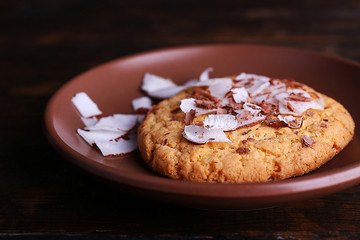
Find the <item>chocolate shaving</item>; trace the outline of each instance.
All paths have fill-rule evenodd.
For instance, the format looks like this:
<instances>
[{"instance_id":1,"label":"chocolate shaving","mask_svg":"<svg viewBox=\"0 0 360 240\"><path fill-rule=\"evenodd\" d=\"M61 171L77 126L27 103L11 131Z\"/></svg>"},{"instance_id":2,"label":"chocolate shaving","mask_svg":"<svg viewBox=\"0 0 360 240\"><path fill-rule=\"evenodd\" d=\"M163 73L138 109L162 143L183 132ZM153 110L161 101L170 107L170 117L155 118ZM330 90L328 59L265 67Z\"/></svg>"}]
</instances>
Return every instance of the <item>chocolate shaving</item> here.
<instances>
[{"instance_id":1,"label":"chocolate shaving","mask_svg":"<svg viewBox=\"0 0 360 240\"><path fill-rule=\"evenodd\" d=\"M248 130L244 132L242 132L242 135L245 135L252 131L250 128L249 130Z\"/></svg>"},{"instance_id":2,"label":"chocolate shaving","mask_svg":"<svg viewBox=\"0 0 360 240\"><path fill-rule=\"evenodd\" d=\"M225 106L233 110L241 110L243 107L244 102L243 104L243 102L239 103L231 102Z\"/></svg>"},{"instance_id":3,"label":"chocolate shaving","mask_svg":"<svg viewBox=\"0 0 360 240\"><path fill-rule=\"evenodd\" d=\"M214 96L213 96L208 92L202 89L198 88L196 89L195 90L193 96L195 99L202 100L208 100L213 102L217 102L216 103L221 101L221 100Z\"/></svg>"},{"instance_id":4,"label":"chocolate shaving","mask_svg":"<svg viewBox=\"0 0 360 240\"><path fill-rule=\"evenodd\" d=\"M287 102L287 107L290 111L295 112L295 110L291 103L289 102Z\"/></svg>"},{"instance_id":5,"label":"chocolate shaving","mask_svg":"<svg viewBox=\"0 0 360 240\"><path fill-rule=\"evenodd\" d=\"M267 103L263 100L259 105L261 108L262 113L266 115L270 115L274 113L278 108L279 107L275 104L271 103Z\"/></svg>"},{"instance_id":6,"label":"chocolate shaving","mask_svg":"<svg viewBox=\"0 0 360 240\"><path fill-rule=\"evenodd\" d=\"M300 118L296 118L293 120L288 122L288 126L293 129L296 129L301 128L301 127L303 123L303 119L302 117Z\"/></svg>"},{"instance_id":7,"label":"chocolate shaving","mask_svg":"<svg viewBox=\"0 0 360 240\"><path fill-rule=\"evenodd\" d=\"M209 100L205 100L195 99L195 103L197 107L209 109L213 109L219 107L219 106L221 102L222 101L216 102L214 102Z\"/></svg>"},{"instance_id":8,"label":"chocolate shaving","mask_svg":"<svg viewBox=\"0 0 360 240\"><path fill-rule=\"evenodd\" d=\"M137 114L146 114L149 110L150 109L146 108L141 107L139 108L134 112Z\"/></svg>"},{"instance_id":9,"label":"chocolate shaving","mask_svg":"<svg viewBox=\"0 0 360 240\"><path fill-rule=\"evenodd\" d=\"M192 109L190 111L185 114L185 120L184 118L185 125L190 125L194 119L196 114L196 110Z\"/></svg>"},{"instance_id":10,"label":"chocolate shaving","mask_svg":"<svg viewBox=\"0 0 360 240\"><path fill-rule=\"evenodd\" d=\"M180 107L178 107L171 110L172 115L173 114L177 113L181 111Z\"/></svg>"},{"instance_id":11,"label":"chocolate shaving","mask_svg":"<svg viewBox=\"0 0 360 240\"><path fill-rule=\"evenodd\" d=\"M217 114L227 114L228 112L229 111L225 108L218 108L217 110Z\"/></svg>"},{"instance_id":12,"label":"chocolate shaving","mask_svg":"<svg viewBox=\"0 0 360 240\"><path fill-rule=\"evenodd\" d=\"M295 81L296 80L290 79L285 79L283 80L282 80L285 84L287 88L302 88L303 86L304 85L300 83Z\"/></svg>"},{"instance_id":13,"label":"chocolate shaving","mask_svg":"<svg viewBox=\"0 0 360 240\"><path fill-rule=\"evenodd\" d=\"M239 147L236 151L237 153L242 154L246 154L250 152L250 149L245 147Z\"/></svg>"},{"instance_id":14,"label":"chocolate shaving","mask_svg":"<svg viewBox=\"0 0 360 240\"><path fill-rule=\"evenodd\" d=\"M323 119L323 121L328 122L328 119Z\"/></svg>"},{"instance_id":15,"label":"chocolate shaving","mask_svg":"<svg viewBox=\"0 0 360 240\"><path fill-rule=\"evenodd\" d=\"M251 79L243 85L245 86L243 87L248 88L252 88L250 87L254 86L254 82L253 84L254 79Z\"/></svg>"},{"instance_id":16,"label":"chocolate shaving","mask_svg":"<svg viewBox=\"0 0 360 240\"><path fill-rule=\"evenodd\" d=\"M305 135L303 136L302 145L305 147L311 147L313 146L315 142L311 137Z\"/></svg>"},{"instance_id":17,"label":"chocolate shaving","mask_svg":"<svg viewBox=\"0 0 360 240\"><path fill-rule=\"evenodd\" d=\"M250 111L244 110L238 117L237 115L237 119L240 123L242 120L248 120L252 118L253 116Z\"/></svg>"},{"instance_id":18,"label":"chocolate shaving","mask_svg":"<svg viewBox=\"0 0 360 240\"><path fill-rule=\"evenodd\" d=\"M156 105L154 105L149 109L148 114L154 113L160 108Z\"/></svg>"},{"instance_id":19,"label":"chocolate shaving","mask_svg":"<svg viewBox=\"0 0 360 240\"><path fill-rule=\"evenodd\" d=\"M304 96L300 93L299 94L291 93L290 94L288 98L285 98L285 100L296 101L308 102L312 101L312 99Z\"/></svg>"},{"instance_id":20,"label":"chocolate shaving","mask_svg":"<svg viewBox=\"0 0 360 240\"><path fill-rule=\"evenodd\" d=\"M204 123L202 122L196 122L195 125L200 126L204 126Z\"/></svg>"},{"instance_id":21,"label":"chocolate shaving","mask_svg":"<svg viewBox=\"0 0 360 240\"><path fill-rule=\"evenodd\" d=\"M287 125L286 123L279 120L276 116L271 115L267 117L266 117L264 121L267 126L278 128L282 127L286 127Z\"/></svg>"},{"instance_id":22,"label":"chocolate shaving","mask_svg":"<svg viewBox=\"0 0 360 240\"><path fill-rule=\"evenodd\" d=\"M314 114L315 113L310 110L307 110L306 113L308 116L313 116Z\"/></svg>"},{"instance_id":23,"label":"chocolate shaving","mask_svg":"<svg viewBox=\"0 0 360 240\"><path fill-rule=\"evenodd\" d=\"M225 98L228 98L233 96L233 92L231 90L225 94Z\"/></svg>"},{"instance_id":24,"label":"chocolate shaving","mask_svg":"<svg viewBox=\"0 0 360 240\"><path fill-rule=\"evenodd\" d=\"M165 138L162 143L162 145L166 145L167 141L167 138Z\"/></svg>"},{"instance_id":25,"label":"chocolate shaving","mask_svg":"<svg viewBox=\"0 0 360 240\"><path fill-rule=\"evenodd\" d=\"M278 85L280 82L280 80L276 79L270 79L269 81L271 85Z\"/></svg>"},{"instance_id":26,"label":"chocolate shaving","mask_svg":"<svg viewBox=\"0 0 360 240\"><path fill-rule=\"evenodd\" d=\"M309 92L309 95L312 97L316 99L320 99L319 95L314 92Z\"/></svg>"},{"instance_id":27,"label":"chocolate shaving","mask_svg":"<svg viewBox=\"0 0 360 240\"><path fill-rule=\"evenodd\" d=\"M244 140L242 140L242 143L245 144L249 141L252 142L256 140L253 138L249 138L251 137L248 138Z\"/></svg>"}]
</instances>

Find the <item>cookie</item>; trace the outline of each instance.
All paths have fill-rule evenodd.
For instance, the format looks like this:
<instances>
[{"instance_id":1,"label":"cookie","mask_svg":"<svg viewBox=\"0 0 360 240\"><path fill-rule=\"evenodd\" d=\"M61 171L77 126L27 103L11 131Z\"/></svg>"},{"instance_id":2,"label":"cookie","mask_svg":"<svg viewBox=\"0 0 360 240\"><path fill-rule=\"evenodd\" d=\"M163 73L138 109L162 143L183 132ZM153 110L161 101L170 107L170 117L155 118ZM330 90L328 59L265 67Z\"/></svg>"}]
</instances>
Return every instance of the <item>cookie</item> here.
<instances>
[{"instance_id":1,"label":"cookie","mask_svg":"<svg viewBox=\"0 0 360 240\"><path fill-rule=\"evenodd\" d=\"M220 79L208 80L201 84L187 88L171 98L162 101L151 109L138 129L138 144L143 160L157 172L171 178L202 182L238 183L249 182L264 182L285 179L305 174L318 168L339 153L351 140L354 134L355 124L349 112L339 103L333 99L318 92L306 85L290 80L271 79L263 76L241 74L235 77Z\"/></svg>"}]
</instances>

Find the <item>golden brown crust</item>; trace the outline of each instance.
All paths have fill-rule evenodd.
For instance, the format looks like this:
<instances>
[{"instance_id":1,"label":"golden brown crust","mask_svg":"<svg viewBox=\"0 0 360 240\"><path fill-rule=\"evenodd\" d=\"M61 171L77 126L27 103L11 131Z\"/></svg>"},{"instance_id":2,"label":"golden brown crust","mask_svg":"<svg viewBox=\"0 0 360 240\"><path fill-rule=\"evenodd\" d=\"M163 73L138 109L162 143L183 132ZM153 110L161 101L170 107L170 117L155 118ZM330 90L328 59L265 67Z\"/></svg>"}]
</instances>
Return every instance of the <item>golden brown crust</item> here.
<instances>
[{"instance_id":1,"label":"golden brown crust","mask_svg":"<svg viewBox=\"0 0 360 240\"><path fill-rule=\"evenodd\" d=\"M304 120L301 129L292 129L288 127L276 128L268 126L264 123L242 128L226 133L232 143L219 143L213 142L201 145L188 142L181 134L185 125L184 121L185 115L179 108L179 100L190 97L194 89L190 88L167 100L160 102L156 110L147 115L138 130L138 144L143 159L156 171L162 174L175 179L183 179L200 182L223 182L230 183L253 182L263 182L284 179L305 174L321 166L342 150L351 140L354 134L355 123L349 113L341 104L326 96L316 92L320 97L324 98L325 110L313 110L303 113ZM309 137L315 141L311 146L304 145L304 136ZM194 123L203 120L203 115L194 119ZM301 86L309 92L315 91L306 86Z\"/></svg>"}]
</instances>

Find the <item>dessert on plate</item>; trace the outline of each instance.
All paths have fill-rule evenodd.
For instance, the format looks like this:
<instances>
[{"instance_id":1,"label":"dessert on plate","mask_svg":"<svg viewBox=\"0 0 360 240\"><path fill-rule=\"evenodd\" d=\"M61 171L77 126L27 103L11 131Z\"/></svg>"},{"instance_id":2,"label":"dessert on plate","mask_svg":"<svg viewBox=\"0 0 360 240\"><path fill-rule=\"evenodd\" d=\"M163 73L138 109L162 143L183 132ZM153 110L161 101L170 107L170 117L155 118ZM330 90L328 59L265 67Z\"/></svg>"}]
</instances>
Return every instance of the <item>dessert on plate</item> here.
<instances>
[{"instance_id":1,"label":"dessert on plate","mask_svg":"<svg viewBox=\"0 0 360 240\"><path fill-rule=\"evenodd\" d=\"M351 140L354 134L355 124L349 112L337 101L316 91L310 87L290 79L277 79L259 75L243 73L236 76L209 79L210 68L202 73L199 80L189 82L182 86L175 85L168 80L152 75L145 76L142 89L153 97L167 98L151 108L138 129L138 146L143 160L157 172L171 178L202 182L240 183L247 182L264 182L285 179L305 174L320 167L343 149ZM149 79L155 80L156 84L151 86ZM155 85L162 87L153 89Z\"/></svg>"}]
</instances>

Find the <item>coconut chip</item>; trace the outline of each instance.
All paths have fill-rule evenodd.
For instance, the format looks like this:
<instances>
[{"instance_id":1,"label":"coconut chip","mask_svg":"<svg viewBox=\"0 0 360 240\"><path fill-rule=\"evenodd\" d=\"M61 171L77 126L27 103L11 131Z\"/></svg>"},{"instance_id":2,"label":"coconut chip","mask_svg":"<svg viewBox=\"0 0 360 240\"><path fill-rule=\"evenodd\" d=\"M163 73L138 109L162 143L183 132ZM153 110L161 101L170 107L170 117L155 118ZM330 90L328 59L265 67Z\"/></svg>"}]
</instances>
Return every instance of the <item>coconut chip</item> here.
<instances>
[{"instance_id":1,"label":"coconut chip","mask_svg":"<svg viewBox=\"0 0 360 240\"><path fill-rule=\"evenodd\" d=\"M210 90L211 95L219 99L224 100L225 96L230 90L232 87L232 79L228 78L220 78L216 79L211 79L212 82L209 87L209 92ZM223 104L227 104L227 103L223 101Z\"/></svg>"},{"instance_id":2,"label":"coconut chip","mask_svg":"<svg viewBox=\"0 0 360 240\"><path fill-rule=\"evenodd\" d=\"M231 143L231 142L227 137L225 133L221 129L213 128L208 128L200 126L194 125L187 125L189 126L185 126L183 133L184 138L191 142L197 143L200 144L204 144L208 142L226 142Z\"/></svg>"},{"instance_id":3,"label":"coconut chip","mask_svg":"<svg viewBox=\"0 0 360 240\"><path fill-rule=\"evenodd\" d=\"M242 88L235 88L231 89L233 99L235 102L236 103L246 102L249 96L248 93L244 87L240 87Z\"/></svg>"},{"instance_id":4,"label":"coconut chip","mask_svg":"<svg viewBox=\"0 0 360 240\"><path fill-rule=\"evenodd\" d=\"M102 113L99 109L98 107L88 95L84 92L78 92L71 100L72 102L81 115L82 117L87 118L92 118L90 117L101 115Z\"/></svg>"},{"instance_id":5,"label":"coconut chip","mask_svg":"<svg viewBox=\"0 0 360 240\"><path fill-rule=\"evenodd\" d=\"M82 122L86 125L84 126L88 126L87 127L95 125L98 121L98 118L94 116L94 117L87 118L83 117L81 117Z\"/></svg>"},{"instance_id":6,"label":"coconut chip","mask_svg":"<svg viewBox=\"0 0 360 240\"><path fill-rule=\"evenodd\" d=\"M95 125L84 128L87 130L99 130L118 131L129 131L133 128L134 128L138 120L138 115L134 114L114 114L114 115L106 117L101 118Z\"/></svg>"},{"instance_id":7,"label":"coconut chip","mask_svg":"<svg viewBox=\"0 0 360 240\"><path fill-rule=\"evenodd\" d=\"M207 116L206 117L203 123L204 123L205 126L211 128L218 128L224 131L230 131L234 130L238 128L238 121L237 121L235 116L230 114L211 114Z\"/></svg>"},{"instance_id":8,"label":"coconut chip","mask_svg":"<svg viewBox=\"0 0 360 240\"><path fill-rule=\"evenodd\" d=\"M200 74L200 81L204 81L209 80L209 73L213 71L213 69L214 68L210 67L206 69Z\"/></svg>"},{"instance_id":9,"label":"coconut chip","mask_svg":"<svg viewBox=\"0 0 360 240\"><path fill-rule=\"evenodd\" d=\"M108 141L116 139L121 137L127 134L127 132L125 131L118 131L98 130L90 130L92 131L87 130L77 129L77 133L90 145L92 146L97 141Z\"/></svg>"},{"instance_id":10,"label":"coconut chip","mask_svg":"<svg viewBox=\"0 0 360 240\"><path fill-rule=\"evenodd\" d=\"M217 111L217 109L216 108L212 109L207 109L199 107L198 106L196 103L195 98L189 98L181 100L180 109L185 113L186 113L193 109L196 111L196 116L208 113Z\"/></svg>"},{"instance_id":11,"label":"coconut chip","mask_svg":"<svg viewBox=\"0 0 360 240\"><path fill-rule=\"evenodd\" d=\"M132 106L135 112L136 112L140 109L145 109L149 110L151 108L152 104L152 100L148 97L145 96L143 97L136 98L132 100Z\"/></svg>"},{"instance_id":12,"label":"coconut chip","mask_svg":"<svg viewBox=\"0 0 360 240\"><path fill-rule=\"evenodd\" d=\"M292 90L288 90L287 92L281 93L277 95L276 96L279 102L279 112L282 114L290 114L296 116L300 116L304 112L309 109L316 109L323 110L323 99L318 99L320 100L316 101L313 99L311 97L308 93L303 90L299 89L294 89ZM303 99L305 101L300 101L299 99Z\"/></svg>"},{"instance_id":13,"label":"coconut chip","mask_svg":"<svg viewBox=\"0 0 360 240\"><path fill-rule=\"evenodd\" d=\"M104 140L106 141L99 140L95 141L96 146L97 146L103 155L107 157L118 156L128 154L134 151L138 148L137 143L137 135L135 134L130 134L126 139L122 138L114 140L108 141Z\"/></svg>"}]
</instances>

